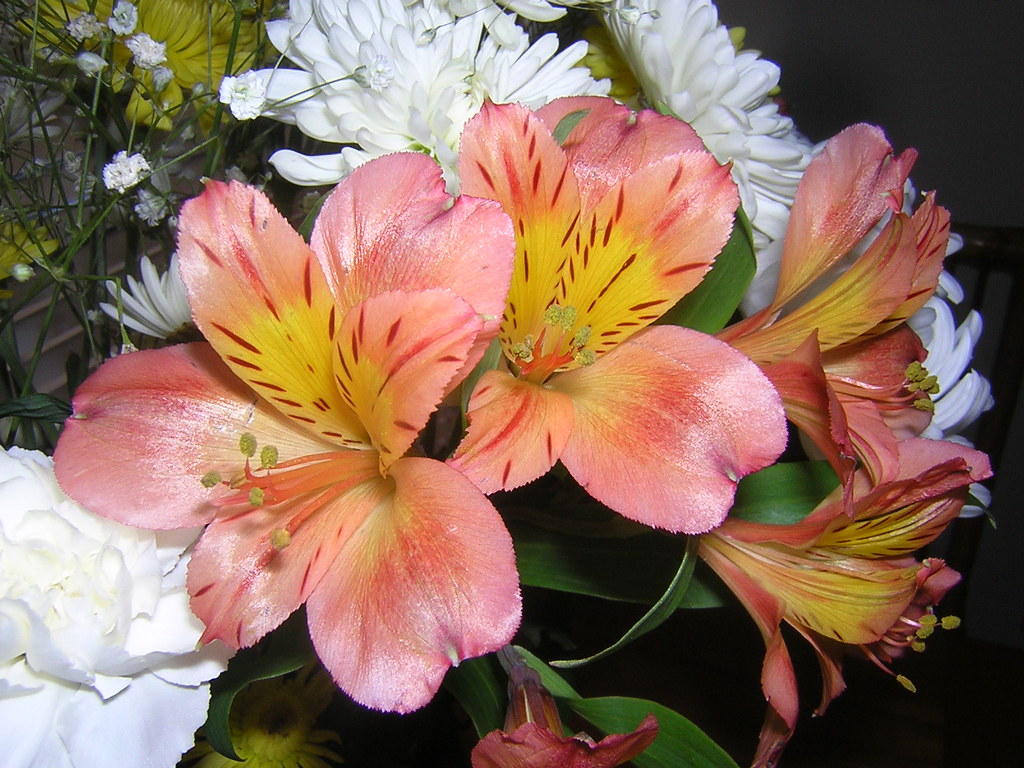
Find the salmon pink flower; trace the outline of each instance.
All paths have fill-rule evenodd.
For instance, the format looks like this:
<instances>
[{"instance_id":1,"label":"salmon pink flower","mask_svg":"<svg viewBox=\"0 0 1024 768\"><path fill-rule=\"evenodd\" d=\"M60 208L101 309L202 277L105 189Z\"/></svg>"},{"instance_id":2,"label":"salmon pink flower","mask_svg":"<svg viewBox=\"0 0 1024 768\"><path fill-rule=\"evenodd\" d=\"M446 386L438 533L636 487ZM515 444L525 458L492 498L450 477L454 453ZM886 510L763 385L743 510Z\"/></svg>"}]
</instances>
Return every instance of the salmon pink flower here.
<instances>
[{"instance_id":1,"label":"salmon pink flower","mask_svg":"<svg viewBox=\"0 0 1024 768\"><path fill-rule=\"evenodd\" d=\"M607 98L581 97L555 100L535 113L516 105L488 105L468 123L461 144L460 173L466 193L499 200L513 220L517 243L516 263L499 336L504 357L499 368L483 374L469 404L469 431L451 461L487 492L518 487L544 474L558 459L592 496L630 519L676 532L701 533L721 523L730 507L738 478L774 462L786 444L783 410L773 386L749 359L715 338L682 327L650 325L700 282L728 238L739 196L726 168L717 163L688 124L647 110L637 114ZM567 138L553 133L581 116Z\"/></svg>"},{"instance_id":2,"label":"salmon pink flower","mask_svg":"<svg viewBox=\"0 0 1024 768\"><path fill-rule=\"evenodd\" d=\"M209 525L196 547L187 579L194 612L207 624L204 640L220 639L233 647L251 646L304 603L316 652L342 689L366 707L407 712L428 702L449 666L504 645L517 628L521 604L510 538L493 506L469 480L440 461L417 455L414 440L444 395L473 367L496 332L512 266L513 238L508 218L494 202L447 196L436 164L421 154L397 154L368 163L343 182L325 203L308 246L257 189L213 182L180 213L179 261L197 325L209 342L122 355L107 362L79 389L56 452L58 480L81 504L122 522L159 529Z\"/></svg>"},{"instance_id":3,"label":"salmon pink flower","mask_svg":"<svg viewBox=\"0 0 1024 768\"><path fill-rule=\"evenodd\" d=\"M922 432L930 419L927 388L918 386L928 375L908 379L907 367L923 360L923 349L910 335L904 321L927 301L937 285L949 232L949 215L929 194L912 216L902 213L903 188L917 153L910 149L897 156L880 130L868 125L855 125L835 136L809 166L799 186L787 230L775 299L761 311L717 334L763 367L781 393L789 418L817 444L847 486L856 460L868 467L877 483L891 479L896 469L897 441ZM886 215L888 220L861 255L823 290L819 287L839 265L850 262L850 253Z\"/></svg>"},{"instance_id":4,"label":"salmon pink flower","mask_svg":"<svg viewBox=\"0 0 1024 768\"><path fill-rule=\"evenodd\" d=\"M630 760L645 750L656 738L658 731L657 719L651 713L629 734L610 734L597 743L584 732L566 738L554 698L542 684L538 673L526 665L513 650L506 649L499 653L508 667L510 699L504 729L490 732L479 741L471 754L472 768L613 768Z\"/></svg>"},{"instance_id":5,"label":"salmon pink flower","mask_svg":"<svg viewBox=\"0 0 1024 768\"><path fill-rule=\"evenodd\" d=\"M986 455L958 444L914 438L899 443L898 472L890 482L875 486L865 469L854 473L852 514L848 514L843 489L838 489L805 519L794 525L769 525L732 518L701 539L699 554L736 594L757 623L767 647L761 682L769 707L754 766L773 766L792 731L798 715L796 679L780 626L786 621L816 648L824 678L824 691L818 714L844 689L839 660L848 649L858 648L882 667L921 637L916 631L930 621L922 619L960 577L938 560L915 561L910 555L936 538L958 514L967 497L969 485L992 475Z\"/></svg>"}]
</instances>

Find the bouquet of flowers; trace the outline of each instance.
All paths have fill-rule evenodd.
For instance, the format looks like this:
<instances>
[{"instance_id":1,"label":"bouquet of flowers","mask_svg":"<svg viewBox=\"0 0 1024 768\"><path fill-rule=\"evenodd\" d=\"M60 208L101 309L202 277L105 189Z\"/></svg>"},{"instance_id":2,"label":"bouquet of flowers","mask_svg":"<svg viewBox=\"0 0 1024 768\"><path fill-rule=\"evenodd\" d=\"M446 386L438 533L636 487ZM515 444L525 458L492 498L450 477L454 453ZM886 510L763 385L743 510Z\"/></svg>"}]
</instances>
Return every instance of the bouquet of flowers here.
<instances>
[{"instance_id":1,"label":"bouquet of flowers","mask_svg":"<svg viewBox=\"0 0 1024 768\"><path fill-rule=\"evenodd\" d=\"M940 559L915 555L984 494L989 459L956 436L991 404L986 380L966 367L982 327L974 312L958 328L950 307L960 288L942 268L951 238L949 212L909 183L915 151L894 152L880 128L858 123L818 146L801 135L776 102L779 70L721 24L711 0L552 2L542 0L197 0L16 0L3 10L1 352L4 387L0 522L0 729L14 766L337 765L353 740L406 744L404 764L424 764L423 732L434 731L432 759L475 766L736 766L735 760L700 730L701 712L680 712L653 701L573 688L573 669L603 663L679 611L739 601L763 635L765 720L752 765L776 766L799 718L796 676L781 626L789 625L815 649L824 677L819 713L843 690L843 657L865 656L910 690L897 658L958 621L935 608L960 577ZM568 660L530 606L571 593L645 605L607 648Z\"/></svg>"}]
</instances>

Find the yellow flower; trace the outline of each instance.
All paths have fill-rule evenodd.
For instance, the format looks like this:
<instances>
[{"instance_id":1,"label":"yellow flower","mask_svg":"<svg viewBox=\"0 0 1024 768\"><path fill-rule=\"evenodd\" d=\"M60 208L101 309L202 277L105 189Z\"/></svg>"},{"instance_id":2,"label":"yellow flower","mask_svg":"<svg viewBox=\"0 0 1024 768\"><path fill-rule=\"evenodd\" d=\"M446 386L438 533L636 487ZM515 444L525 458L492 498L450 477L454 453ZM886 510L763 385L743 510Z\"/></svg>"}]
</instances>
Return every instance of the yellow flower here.
<instances>
[{"instance_id":1,"label":"yellow flower","mask_svg":"<svg viewBox=\"0 0 1024 768\"><path fill-rule=\"evenodd\" d=\"M588 43L588 51L582 62L589 68L595 79L607 78L611 80L610 96L620 102L638 108L641 87L629 65L616 48L614 42L605 27L598 25L592 25L585 30L584 36Z\"/></svg>"},{"instance_id":2,"label":"yellow flower","mask_svg":"<svg viewBox=\"0 0 1024 768\"><path fill-rule=\"evenodd\" d=\"M15 219L0 220L0 280L10 277L17 264L28 264L44 258L59 248L60 243L49 236L49 232L41 225L29 230ZM8 290L0 290L0 299L10 298L12 292Z\"/></svg>"},{"instance_id":3,"label":"yellow flower","mask_svg":"<svg viewBox=\"0 0 1024 768\"><path fill-rule=\"evenodd\" d=\"M304 667L297 675L255 682L238 694L233 705L230 720L232 743L242 762L219 755L208 743L200 742L186 756L186 761L196 760L192 768L329 768L342 762L341 756L324 745L329 742L341 742L334 731L314 729L316 719L329 703L335 688L331 680L318 666Z\"/></svg>"},{"instance_id":4,"label":"yellow flower","mask_svg":"<svg viewBox=\"0 0 1024 768\"><path fill-rule=\"evenodd\" d=\"M129 72L135 82L126 112L131 119L166 130L171 127L174 115L191 96L193 87L198 84L205 95L215 94L222 77L251 68L256 64L262 22L255 16L244 16L239 25L230 67L228 61L235 24L235 13L231 3L207 0L137 0L138 22L131 35L114 36L113 57L116 67L113 84L118 88L127 81ZM82 47L88 50L99 50L101 43L98 37L89 38L81 43L65 32L67 25L84 13L91 13L101 24L110 18L114 0L39 0L38 43L41 47L55 45L66 53L74 54ZM156 68L145 69L132 65L132 53L124 42L130 37L141 33L166 46L166 59ZM216 100L197 104L201 110ZM256 2L257 10L263 2Z\"/></svg>"}]
</instances>

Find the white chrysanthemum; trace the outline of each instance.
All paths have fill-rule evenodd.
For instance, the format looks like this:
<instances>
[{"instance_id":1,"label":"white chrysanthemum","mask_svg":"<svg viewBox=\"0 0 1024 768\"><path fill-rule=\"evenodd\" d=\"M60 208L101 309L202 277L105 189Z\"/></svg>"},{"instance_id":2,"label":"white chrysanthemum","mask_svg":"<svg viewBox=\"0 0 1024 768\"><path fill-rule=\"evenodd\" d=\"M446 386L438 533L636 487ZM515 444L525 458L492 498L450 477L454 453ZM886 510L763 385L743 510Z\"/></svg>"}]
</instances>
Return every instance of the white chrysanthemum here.
<instances>
[{"instance_id":1,"label":"white chrysanthemum","mask_svg":"<svg viewBox=\"0 0 1024 768\"><path fill-rule=\"evenodd\" d=\"M989 382L974 370L968 370L975 347L982 333L982 318L977 311L971 310L963 322L957 326L949 301L934 295L907 322L921 339L929 353L924 364L930 374L936 376L940 389L939 393L932 397L935 407L934 417L922 436L935 439L944 439L958 435L994 404ZM943 273L946 285L956 281L947 273ZM957 292L949 292L954 298Z\"/></svg>"},{"instance_id":2,"label":"white chrysanthemum","mask_svg":"<svg viewBox=\"0 0 1024 768\"><path fill-rule=\"evenodd\" d=\"M226 76L222 78L219 88L219 102L228 105L233 116L239 120L250 120L259 116L264 108L266 103L267 82L265 78L255 71L249 71L236 76Z\"/></svg>"},{"instance_id":3,"label":"white chrysanthemum","mask_svg":"<svg viewBox=\"0 0 1024 768\"><path fill-rule=\"evenodd\" d=\"M127 0L119 0L112 9L112 13L107 22L110 29L117 35L130 35L136 28L138 21L138 11L135 5Z\"/></svg>"},{"instance_id":4,"label":"white chrysanthemum","mask_svg":"<svg viewBox=\"0 0 1024 768\"><path fill-rule=\"evenodd\" d=\"M192 322L191 311L177 264L177 254L173 253L168 270L161 275L147 256L140 259L141 282L128 275L126 279L128 287L119 293L124 316L119 315L116 304L100 303L101 310L115 320L122 320L127 327L155 338L167 338ZM116 301L118 294L116 282L107 280L106 289Z\"/></svg>"},{"instance_id":5,"label":"white chrysanthemum","mask_svg":"<svg viewBox=\"0 0 1024 768\"><path fill-rule=\"evenodd\" d=\"M0 741L4 746L3 764L10 768L107 768L113 765L172 767L193 742L194 731L206 719L210 679L223 671L229 653L220 642L195 650L204 627L191 613L184 582L189 548L199 531L154 532L127 527L94 515L70 500L56 485L50 457L14 447L0 454Z\"/></svg>"},{"instance_id":6,"label":"white chrysanthemum","mask_svg":"<svg viewBox=\"0 0 1024 768\"><path fill-rule=\"evenodd\" d=\"M718 23L717 11L711 0L615 0L603 17L614 40L634 71L649 104L662 106L692 125L719 162L733 161L732 174L740 190L742 204L753 225L756 250L783 236L797 184L810 159L811 143L795 130L792 120L781 114L770 94L779 83L780 69L753 50L736 50L726 27Z\"/></svg>"},{"instance_id":7,"label":"white chrysanthemum","mask_svg":"<svg viewBox=\"0 0 1024 768\"><path fill-rule=\"evenodd\" d=\"M336 154L309 157L284 149L270 159L280 173L294 183L311 185L336 183L354 167L375 156L402 150L426 151L436 158L451 176L454 171L458 138L464 123L477 112L486 97L498 102L516 99L535 109L557 96L607 93L607 83L594 81L587 71L575 66L586 50L581 44L559 54L553 37L546 37L531 46L525 32L493 6L459 19L438 4L395 0L356 0L343 4L320 0L291 0L289 18L267 23L268 36L274 45L300 69L262 70L268 82L267 106L263 114L298 126L305 134L328 143L347 145ZM516 34L495 40L488 30L499 22L510 25Z\"/></svg>"},{"instance_id":8,"label":"white chrysanthemum","mask_svg":"<svg viewBox=\"0 0 1024 768\"><path fill-rule=\"evenodd\" d=\"M155 40L145 32L140 32L126 39L124 43L133 56L132 60L137 67L147 70L153 69L167 60L166 53L166 44Z\"/></svg>"},{"instance_id":9,"label":"white chrysanthemum","mask_svg":"<svg viewBox=\"0 0 1024 768\"><path fill-rule=\"evenodd\" d=\"M119 193L123 193L128 189L136 185L146 176L150 173L150 167L143 155L136 153L129 155L123 150L115 154L111 162L105 165L102 172L104 184L107 189L116 189Z\"/></svg>"}]
</instances>

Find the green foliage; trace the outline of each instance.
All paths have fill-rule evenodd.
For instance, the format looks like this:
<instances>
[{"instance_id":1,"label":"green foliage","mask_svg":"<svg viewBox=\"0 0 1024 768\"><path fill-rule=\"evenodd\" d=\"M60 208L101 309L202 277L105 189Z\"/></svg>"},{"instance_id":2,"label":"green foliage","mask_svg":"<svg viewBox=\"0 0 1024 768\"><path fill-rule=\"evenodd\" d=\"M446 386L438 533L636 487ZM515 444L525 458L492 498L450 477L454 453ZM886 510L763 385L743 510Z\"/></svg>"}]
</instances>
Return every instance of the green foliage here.
<instances>
[{"instance_id":1,"label":"green foliage","mask_svg":"<svg viewBox=\"0 0 1024 768\"><path fill-rule=\"evenodd\" d=\"M233 760L241 760L233 748L230 726L230 714L232 705L237 694L251 683L284 675L297 670L309 663L317 661L307 630L305 611L300 609L276 630L253 647L239 651L231 661L226 672L211 682L211 697L205 729L207 741L217 752Z\"/></svg>"},{"instance_id":2,"label":"green foliage","mask_svg":"<svg viewBox=\"0 0 1024 768\"><path fill-rule=\"evenodd\" d=\"M738 485L735 503L730 513L732 517L755 522L783 525L799 522L838 486L838 480L830 465L825 461L804 461L775 464L743 478Z\"/></svg>"}]
</instances>

